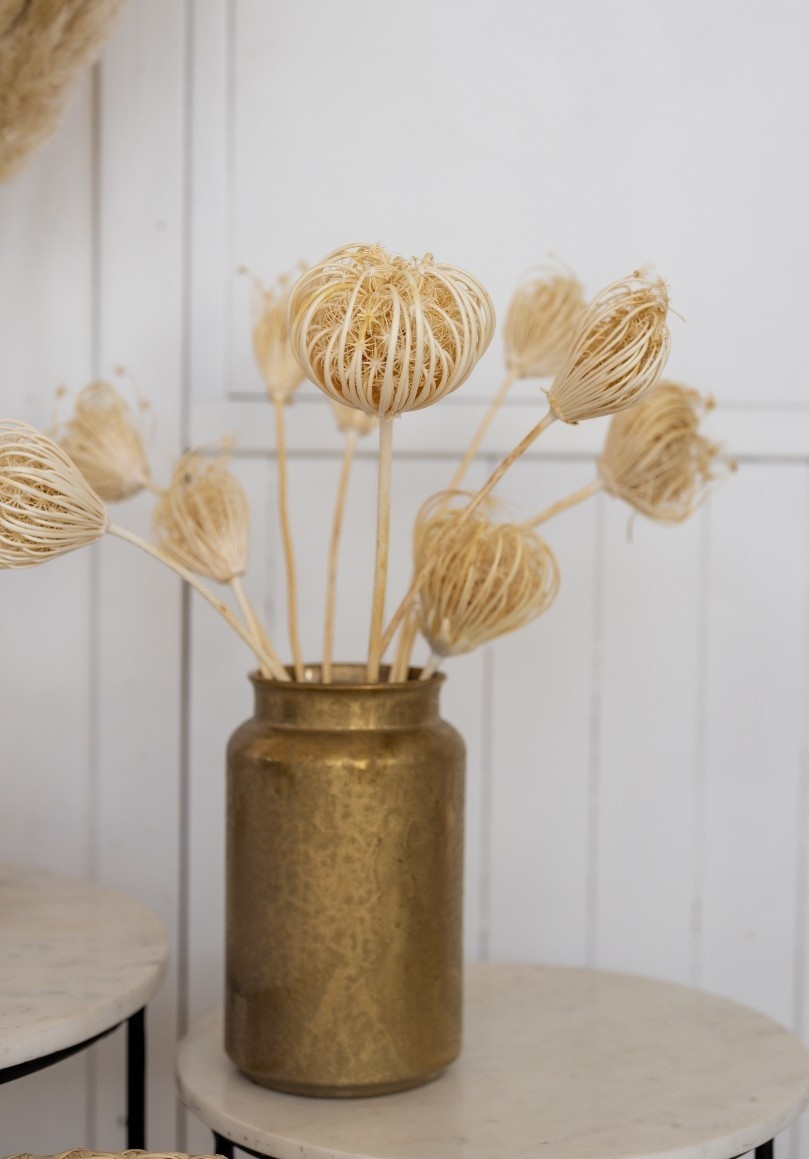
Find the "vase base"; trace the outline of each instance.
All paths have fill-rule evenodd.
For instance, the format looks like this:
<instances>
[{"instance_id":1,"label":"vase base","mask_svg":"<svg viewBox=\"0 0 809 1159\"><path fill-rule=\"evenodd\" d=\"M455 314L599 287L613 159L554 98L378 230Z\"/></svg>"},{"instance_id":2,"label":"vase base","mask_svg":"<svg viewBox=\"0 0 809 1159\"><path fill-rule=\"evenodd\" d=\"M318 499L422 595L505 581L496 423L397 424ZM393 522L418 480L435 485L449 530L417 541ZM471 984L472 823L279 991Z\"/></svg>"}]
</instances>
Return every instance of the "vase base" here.
<instances>
[{"instance_id":1,"label":"vase base","mask_svg":"<svg viewBox=\"0 0 809 1159\"><path fill-rule=\"evenodd\" d=\"M241 1071L253 1082L263 1087L285 1093L307 1097L337 1099L341 1098L354 1099L382 1096L401 1092L425 1085L439 1078L447 1068L443 1067L430 1073L387 1082L351 1085L325 1085L291 1082L280 1079L264 1077Z\"/></svg>"}]
</instances>

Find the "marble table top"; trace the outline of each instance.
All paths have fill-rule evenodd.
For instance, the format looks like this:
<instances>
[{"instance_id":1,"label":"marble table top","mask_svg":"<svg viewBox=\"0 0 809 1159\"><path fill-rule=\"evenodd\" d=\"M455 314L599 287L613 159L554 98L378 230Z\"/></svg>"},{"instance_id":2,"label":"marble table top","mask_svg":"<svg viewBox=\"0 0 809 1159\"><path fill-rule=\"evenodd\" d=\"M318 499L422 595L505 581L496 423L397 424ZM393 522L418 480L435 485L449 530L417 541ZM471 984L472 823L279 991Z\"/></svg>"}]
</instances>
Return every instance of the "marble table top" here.
<instances>
[{"instance_id":1,"label":"marble table top","mask_svg":"<svg viewBox=\"0 0 809 1159\"><path fill-rule=\"evenodd\" d=\"M467 968L464 1052L459 1060L434 1083L412 1091L364 1100L326 1100L280 1094L257 1086L234 1069L222 1049L222 1013L210 1014L195 1024L178 1049L177 1072L181 1099L204 1123L235 1143L281 1159L635 1159L731 1159L770 1139L796 1119L809 1101L809 1053L791 1033L759 1013L696 990L639 977L572 968L480 963Z\"/></svg>"},{"instance_id":2,"label":"marble table top","mask_svg":"<svg viewBox=\"0 0 809 1159\"><path fill-rule=\"evenodd\" d=\"M37 1059L80 1043L118 1024L146 1004L158 987L165 973L169 952L168 939L162 924L146 907L131 898L84 881L40 870L0 863L0 1069Z\"/></svg>"}]
</instances>

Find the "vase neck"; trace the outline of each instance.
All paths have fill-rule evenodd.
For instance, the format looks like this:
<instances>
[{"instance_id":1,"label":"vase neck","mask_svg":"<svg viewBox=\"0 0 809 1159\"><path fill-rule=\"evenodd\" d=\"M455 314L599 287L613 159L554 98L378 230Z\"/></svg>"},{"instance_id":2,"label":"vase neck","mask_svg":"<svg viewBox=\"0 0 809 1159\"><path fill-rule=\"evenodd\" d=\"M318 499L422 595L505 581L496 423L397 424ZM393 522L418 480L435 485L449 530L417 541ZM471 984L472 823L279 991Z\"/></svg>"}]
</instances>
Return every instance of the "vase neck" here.
<instances>
[{"instance_id":1,"label":"vase neck","mask_svg":"<svg viewBox=\"0 0 809 1159\"><path fill-rule=\"evenodd\" d=\"M257 718L271 721L275 726L317 730L369 730L418 727L439 720L439 693L444 677L439 675L424 682L414 679L398 684L364 684L364 667L343 665L334 667L334 682L330 684L283 682L265 679L255 674L251 676L255 691L255 714Z\"/></svg>"}]
</instances>

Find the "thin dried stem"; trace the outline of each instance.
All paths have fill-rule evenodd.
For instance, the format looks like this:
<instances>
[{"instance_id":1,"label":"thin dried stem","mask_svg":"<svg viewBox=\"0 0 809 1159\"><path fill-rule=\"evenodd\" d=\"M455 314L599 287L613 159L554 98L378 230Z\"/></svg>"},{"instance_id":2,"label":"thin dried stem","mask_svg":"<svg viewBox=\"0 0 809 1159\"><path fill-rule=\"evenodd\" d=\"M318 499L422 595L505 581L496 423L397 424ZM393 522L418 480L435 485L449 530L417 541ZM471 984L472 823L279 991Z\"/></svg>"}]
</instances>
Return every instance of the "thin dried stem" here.
<instances>
[{"instance_id":1,"label":"thin dried stem","mask_svg":"<svg viewBox=\"0 0 809 1159\"><path fill-rule=\"evenodd\" d=\"M261 662L261 672L263 676L289 680L289 676L280 658L275 651L252 603L249 599L239 576L233 576L229 583L241 612L246 625L250 631L260 643L263 651L274 663L273 669L268 668L265 662ZM282 678L279 673L284 673Z\"/></svg>"},{"instance_id":2,"label":"thin dried stem","mask_svg":"<svg viewBox=\"0 0 809 1159\"><path fill-rule=\"evenodd\" d=\"M345 445L332 524L328 558L327 589L324 622L324 632L322 666L322 683L331 683L336 602L336 594L340 539L350 475L358 437L356 431L349 429L346 434ZM360 415L362 412L352 412Z\"/></svg>"},{"instance_id":3,"label":"thin dried stem","mask_svg":"<svg viewBox=\"0 0 809 1159\"><path fill-rule=\"evenodd\" d=\"M517 370L510 370L501 384L487 411L474 434L461 462L457 468L448 486L448 490L452 491L458 489L466 475L482 442L494 419L499 412L510 389L519 376Z\"/></svg>"},{"instance_id":4,"label":"thin dried stem","mask_svg":"<svg viewBox=\"0 0 809 1159\"><path fill-rule=\"evenodd\" d=\"M444 658L431 650L427 661L419 676L419 681L425 681L431 678L439 670Z\"/></svg>"},{"instance_id":5,"label":"thin dried stem","mask_svg":"<svg viewBox=\"0 0 809 1159\"><path fill-rule=\"evenodd\" d=\"M377 531L371 623L369 637L367 676L369 682L378 682L382 648L382 635L388 564L390 525L390 494L392 455L392 417L382 417L379 426L379 459L377 509Z\"/></svg>"},{"instance_id":6,"label":"thin dried stem","mask_svg":"<svg viewBox=\"0 0 809 1159\"><path fill-rule=\"evenodd\" d=\"M278 509L285 563L287 584L287 610L289 637L296 680L301 683L304 678L304 669L299 638L296 567L289 515L288 484L288 468L286 450L284 400L276 396L273 400L276 430L278 485Z\"/></svg>"},{"instance_id":7,"label":"thin dried stem","mask_svg":"<svg viewBox=\"0 0 809 1159\"><path fill-rule=\"evenodd\" d=\"M398 683L407 681L410 664L410 658L418 631L418 620L411 610L400 630L394 661L391 667L389 682Z\"/></svg>"},{"instance_id":8,"label":"thin dried stem","mask_svg":"<svg viewBox=\"0 0 809 1159\"><path fill-rule=\"evenodd\" d=\"M592 497L604 488L603 480L599 477L546 508L536 515L525 522L525 526L537 527L566 510Z\"/></svg>"},{"instance_id":9,"label":"thin dried stem","mask_svg":"<svg viewBox=\"0 0 809 1159\"><path fill-rule=\"evenodd\" d=\"M124 528L110 523L106 529L108 533L126 541L142 550L172 570L199 593L225 620L247 645L255 655L260 665L272 672L276 679L284 679L283 670L266 652L259 641L233 614L223 601L191 571L166 552Z\"/></svg>"}]
</instances>

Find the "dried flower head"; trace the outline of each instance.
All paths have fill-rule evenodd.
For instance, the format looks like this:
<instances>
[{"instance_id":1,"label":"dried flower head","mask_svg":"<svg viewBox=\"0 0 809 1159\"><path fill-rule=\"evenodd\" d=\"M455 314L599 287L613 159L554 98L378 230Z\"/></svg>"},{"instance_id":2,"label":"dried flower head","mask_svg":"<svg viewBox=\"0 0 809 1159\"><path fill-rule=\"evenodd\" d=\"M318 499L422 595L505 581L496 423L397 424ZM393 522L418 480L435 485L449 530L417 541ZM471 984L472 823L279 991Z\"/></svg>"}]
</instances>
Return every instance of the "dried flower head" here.
<instances>
[{"instance_id":1,"label":"dried flower head","mask_svg":"<svg viewBox=\"0 0 809 1159\"><path fill-rule=\"evenodd\" d=\"M21 169L30 154L48 139L58 124L71 86L80 70L88 66L99 53L123 0L5 0L0 6L0 182L5 181Z\"/></svg>"},{"instance_id":2,"label":"dried flower head","mask_svg":"<svg viewBox=\"0 0 809 1159\"><path fill-rule=\"evenodd\" d=\"M3 419L0 423L0 568L20 568L34 566L52 557L87 545L99 539L107 529L107 514L104 504L66 453L44 434L21 422Z\"/></svg>"},{"instance_id":3,"label":"dried flower head","mask_svg":"<svg viewBox=\"0 0 809 1159\"><path fill-rule=\"evenodd\" d=\"M252 336L255 359L264 379L270 400L287 402L305 378L291 348L287 317L289 293L287 276L280 276L274 287L268 287L243 267L241 271L251 278L254 287L253 310L254 320Z\"/></svg>"},{"instance_id":4,"label":"dried flower head","mask_svg":"<svg viewBox=\"0 0 809 1159\"><path fill-rule=\"evenodd\" d=\"M519 377L541 377L555 374L564 362L585 307L582 285L571 273L550 265L539 267L524 280L512 297L505 320L504 332L507 368Z\"/></svg>"},{"instance_id":5,"label":"dried flower head","mask_svg":"<svg viewBox=\"0 0 809 1159\"><path fill-rule=\"evenodd\" d=\"M692 389L669 382L661 382L634 407L614 417L610 424L598 469L605 489L647 516L665 523L681 523L701 504L710 483L717 477L716 468L721 449L698 432L703 415L714 405Z\"/></svg>"},{"instance_id":6,"label":"dried flower head","mask_svg":"<svg viewBox=\"0 0 809 1159\"><path fill-rule=\"evenodd\" d=\"M59 442L97 493L107 502L117 502L133 496L150 484L150 471L142 433L134 414L125 400L108 381L96 381L85 386L76 397L74 412L59 435Z\"/></svg>"},{"instance_id":7,"label":"dried flower head","mask_svg":"<svg viewBox=\"0 0 809 1159\"><path fill-rule=\"evenodd\" d=\"M329 404L339 430L344 434L354 433L360 437L367 435L375 429L378 423L376 416L368 414L355 408L346 406L329 398Z\"/></svg>"},{"instance_id":8,"label":"dried flower head","mask_svg":"<svg viewBox=\"0 0 809 1159\"><path fill-rule=\"evenodd\" d=\"M306 375L334 400L383 418L428 406L462 385L491 341L494 327L494 309L488 293L474 277L453 266L436 264L429 253L419 260L392 255L380 247L356 244L337 249L301 277L291 291L289 309L292 348Z\"/></svg>"},{"instance_id":9,"label":"dried flower head","mask_svg":"<svg viewBox=\"0 0 809 1159\"><path fill-rule=\"evenodd\" d=\"M226 584L246 571L249 545L249 511L246 496L240 484L227 467L227 458L207 459L196 452L190 452L181 457L175 469L170 486L162 495L155 509L153 520L154 529L162 548L189 569Z\"/></svg>"},{"instance_id":10,"label":"dried flower head","mask_svg":"<svg viewBox=\"0 0 809 1159\"><path fill-rule=\"evenodd\" d=\"M569 423L617 412L634 405L659 379L668 357L670 336L666 323L669 301L666 286L661 278L640 270L602 290L585 310L564 363L558 372L548 393L548 401L556 417Z\"/></svg>"},{"instance_id":11,"label":"dried flower head","mask_svg":"<svg viewBox=\"0 0 809 1159\"><path fill-rule=\"evenodd\" d=\"M547 610L557 594L559 583L558 565L552 551L536 532L524 525L500 522L492 517L495 509L491 501L477 509L473 516L463 519L464 506L451 506L454 499L469 497L458 493L434 495L421 509L414 530L414 563L416 573L424 576L417 595L417 611L420 629L435 655L444 656L468 652L488 641L524 626Z\"/></svg>"}]
</instances>

